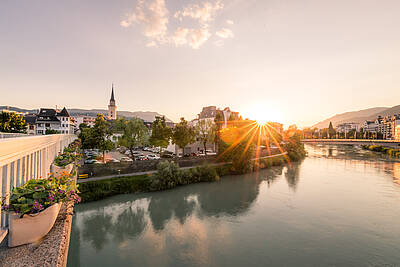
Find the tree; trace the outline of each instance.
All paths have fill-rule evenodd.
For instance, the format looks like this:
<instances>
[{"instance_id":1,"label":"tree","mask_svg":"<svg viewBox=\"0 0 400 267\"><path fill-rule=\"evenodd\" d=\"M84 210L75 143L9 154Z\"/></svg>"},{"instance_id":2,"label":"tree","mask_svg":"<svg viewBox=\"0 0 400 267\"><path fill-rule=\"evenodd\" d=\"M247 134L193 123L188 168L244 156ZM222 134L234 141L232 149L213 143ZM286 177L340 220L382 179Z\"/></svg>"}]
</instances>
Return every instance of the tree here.
<instances>
[{"instance_id":1,"label":"tree","mask_svg":"<svg viewBox=\"0 0 400 267\"><path fill-rule=\"evenodd\" d=\"M220 142L221 144L221 137L220 133L222 129L222 126L224 122L223 114L221 111L217 111L216 115L214 120L216 129L215 144L217 151L218 155L220 150L219 148Z\"/></svg>"},{"instance_id":2,"label":"tree","mask_svg":"<svg viewBox=\"0 0 400 267\"><path fill-rule=\"evenodd\" d=\"M98 114L95 123L94 127L90 128L82 128L82 132L79 136L82 141L82 147L88 149L98 148L102 152L103 156L103 162L105 162L105 152L114 149L114 143L109 139L112 134L110 122L106 121L103 114Z\"/></svg>"},{"instance_id":3,"label":"tree","mask_svg":"<svg viewBox=\"0 0 400 267\"><path fill-rule=\"evenodd\" d=\"M56 130L52 129L46 129L45 134L45 135L58 134L60 133Z\"/></svg>"},{"instance_id":4,"label":"tree","mask_svg":"<svg viewBox=\"0 0 400 267\"><path fill-rule=\"evenodd\" d=\"M161 148L167 148L168 145L171 138L172 132L171 128L166 125L166 121L164 116L161 117L157 115L152 125L152 131L151 135L149 139L150 144L156 147L160 147L160 151L161 153Z\"/></svg>"},{"instance_id":5,"label":"tree","mask_svg":"<svg viewBox=\"0 0 400 267\"><path fill-rule=\"evenodd\" d=\"M86 128L90 128L90 126L89 125L85 123L81 123L80 125L79 123L79 130L81 131Z\"/></svg>"},{"instance_id":6,"label":"tree","mask_svg":"<svg viewBox=\"0 0 400 267\"><path fill-rule=\"evenodd\" d=\"M173 143L179 146L182 150L182 157L184 154L184 148L189 144L193 143L195 140L195 136L196 136L194 128L188 125L188 122L182 117L180 122L176 125L173 131L172 138Z\"/></svg>"},{"instance_id":7,"label":"tree","mask_svg":"<svg viewBox=\"0 0 400 267\"><path fill-rule=\"evenodd\" d=\"M329 138L331 138L335 136L336 134L336 132L334 128L333 127L332 122L330 122L329 125L328 132Z\"/></svg>"},{"instance_id":8,"label":"tree","mask_svg":"<svg viewBox=\"0 0 400 267\"><path fill-rule=\"evenodd\" d=\"M25 133L26 131L27 126L25 121L22 116L19 115L11 112L2 112L0 115L0 132L17 133Z\"/></svg>"},{"instance_id":9,"label":"tree","mask_svg":"<svg viewBox=\"0 0 400 267\"><path fill-rule=\"evenodd\" d=\"M143 121L143 120L137 118L133 118L129 120L124 119L120 119L116 122L117 128L121 129L122 135L118 139L118 144L125 147L129 149L131 158L134 159L133 151L135 147L142 146L146 141L148 134L148 130Z\"/></svg>"},{"instance_id":10,"label":"tree","mask_svg":"<svg viewBox=\"0 0 400 267\"><path fill-rule=\"evenodd\" d=\"M204 149L204 152L207 156L207 152L206 147L207 143L214 143L216 138L216 126L214 122L210 120L199 120L197 125L196 126L195 131L196 129L196 134L199 140L203 145Z\"/></svg>"}]
</instances>

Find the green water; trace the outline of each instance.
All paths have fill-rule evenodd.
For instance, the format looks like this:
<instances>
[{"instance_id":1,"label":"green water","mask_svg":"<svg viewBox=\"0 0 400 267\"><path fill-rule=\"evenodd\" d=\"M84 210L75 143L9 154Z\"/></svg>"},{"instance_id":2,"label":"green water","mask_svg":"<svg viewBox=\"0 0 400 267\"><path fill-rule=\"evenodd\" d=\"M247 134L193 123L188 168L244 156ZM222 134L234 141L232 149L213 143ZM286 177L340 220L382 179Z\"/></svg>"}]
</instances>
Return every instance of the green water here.
<instances>
[{"instance_id":1,"label":"green water","mask_svg":"<svg viewBox=\"0 0 400 267\"><path fill-rule=\"evenodd\" d=\"M220 182L190 185L167 191L154 193L122 195L91 203L78 205L75 210L69 251L68 266L263 266L400 266L400 184L400 163L391 161L361 149L348 146L312 146L308 145L309 156L303 162L246 175L223 177Z\"/></svg>"}]
</instances>

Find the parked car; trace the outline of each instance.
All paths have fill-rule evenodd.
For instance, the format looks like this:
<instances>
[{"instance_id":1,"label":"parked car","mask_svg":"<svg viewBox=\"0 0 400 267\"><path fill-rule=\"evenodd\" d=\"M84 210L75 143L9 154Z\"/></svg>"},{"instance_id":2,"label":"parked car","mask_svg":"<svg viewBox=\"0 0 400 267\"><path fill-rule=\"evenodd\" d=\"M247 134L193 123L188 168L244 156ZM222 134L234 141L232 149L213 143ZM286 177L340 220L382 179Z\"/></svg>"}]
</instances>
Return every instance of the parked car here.
<instances>
[{"instance_id":1,"label":"parked car","mask_svg":"<svg viewBox=\"0 0 400 267\"><path fill-rule=\"evenodd\" d=\"M217 155L217 153L210 150L206 150L207 155Z\"/></svg>"},{"instance_id":2,"label":"parked car","mask_svg":"<svg viewBox=\"0 0 400 267\"><path fill-rule=\"evenodd\" d=\"M136 157L135 156L135 160L141 161L144 160L148 160L148 158L144 155L140 155Z\"/></svg>"},{"instance_id":3,"label":"parked car","mask_svg":"<svg viewBox=\"0 0 400 267\"><path fill-rule=\"evenodd\" d=\"M165 152L161 153L160 157L163 158L173 158L174 156L174 154L168 151L163 151Z\"/></svg>"},{"instance_id":4,"label":"parked car","mask_svg":"<svg viewBox=\"0 0 400 267\"><path fill-rule=\"evenodd\" d=\"M117 163L121 161L113 158L111 159L106 160L107 162L108 164L108 162Z\"/></svg>"},{"instance_id":5,"label":"parked car","mask_svg":"<svg viewBox=\"0 0 400 267\"><path fill-rule=\"evenodd\" d=\"M148 154L150 155L147 155L147 159L151 160L155 160L160 159L160 157L156 155L152 154Z\"/></svg>"},{"instance_id":6,"label":"parked car","mask_svg":"<svg viewBox=\"0 0 400 267\"><path fill-rule=\"evenodd\" d=\"M92 164L96 163L97 160L93 159L86 159L84 162L84 164Z\"/></svg>"},{"instance_id":7,"label":"parked car","mask_svg":"<svg viewBox=\"0 0 400 267\"><path fill-rule=\"evenodd\" d=\"M120 160L120 162L133 162L133 160L131 158L127 157L122 157Z\"/></svg>"}]
</instances>

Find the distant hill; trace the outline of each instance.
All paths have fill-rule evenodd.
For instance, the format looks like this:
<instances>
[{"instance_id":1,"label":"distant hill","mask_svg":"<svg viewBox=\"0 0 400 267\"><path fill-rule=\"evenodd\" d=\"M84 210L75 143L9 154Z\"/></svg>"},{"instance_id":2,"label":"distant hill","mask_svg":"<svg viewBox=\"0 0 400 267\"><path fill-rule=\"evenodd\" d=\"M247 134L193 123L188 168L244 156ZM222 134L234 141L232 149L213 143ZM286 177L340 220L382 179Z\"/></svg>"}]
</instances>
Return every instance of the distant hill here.
<instances>
[{"instance_id":1,"label":"distant hill","mask_svg":"<svg viewBox=\"0 0 400 267\"><path fill-rule=\"evenodd\" d=\"M134 112L126 111L117 111L118 116L121 116L129 118L136 117L150 122L154 121L155 117L158 116L163 116L163 115L156 112L146 111L138 111ZM71 116L82 115L86 115L95 116L99 113L107 115L107 110L99 109L93 109L89 110L83 109L68 109L69 112ZM13 111L22 112L37 113L38 111L39 110L34 110L24 109L16 107L6 106L0 106L0 110L5 109L9 109ZM172 122L171 120L166 117L167 122Z\"/></svg>"},{"instance_id":2,"label":"distant hill","mask_svg":"<svg viewBox=\"0 0 400 267\"><path fill-rule=\"evenodd\" d=\"M367 120L371 120L375 119L379 115L387 114L391 115L400 113L400 105L392 108L384 107L378 107L355 111L338 114L325 120L318 123L311 127L323 128L327 128L331 121L334 127L335 127L339 124L346 122L350 122L361 123Z\"/></svg>"}]
</instances>

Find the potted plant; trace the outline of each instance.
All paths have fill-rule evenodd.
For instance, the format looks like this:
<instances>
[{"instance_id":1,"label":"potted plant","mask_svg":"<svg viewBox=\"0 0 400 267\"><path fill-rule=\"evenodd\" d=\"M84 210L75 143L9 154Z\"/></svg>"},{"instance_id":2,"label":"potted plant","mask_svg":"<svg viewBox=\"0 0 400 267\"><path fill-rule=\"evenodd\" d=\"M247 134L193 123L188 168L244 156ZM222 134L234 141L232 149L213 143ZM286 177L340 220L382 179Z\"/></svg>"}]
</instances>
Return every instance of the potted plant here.
<instances>
[{"instance_id":1,"label":"potted plant","mask_svg":"<svg viewBox=\"0 0 400 267\"><path fill-rule=\"evenodd\" d=\"M80 147L80 142L79 140L75 140L75 141L68 146L69 147L64 148L64 152L58 155L55 159L53 164L52 165L52 173L57 177L62 175L66 173L70 174L72 172L74 164L75 163L77 164L80 159L81 161L82 155L80 152L79 145Z\"/></svg>"},{"instance_id":2,"label":"potted plant","mask_svg":"<svg viewBox=\"0 0 400 267\"><path fill-rule=\"evenodd\" d=\"M53 226L58 215L61 206L61 202L68 201L73 201L76 203L80 201L76 185L69 175L63 175L59 177L51 177L47 179L33 179L28 181L25 185L14 188L9 200L9 204L5 203L5 198L3 198L2 205L2 209L9 213L9 231L8 246L13 247L37 241L47 234Z\"/></svg>"}]
</instances>

